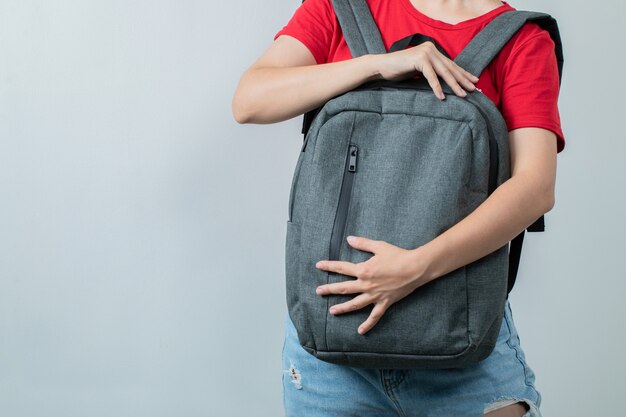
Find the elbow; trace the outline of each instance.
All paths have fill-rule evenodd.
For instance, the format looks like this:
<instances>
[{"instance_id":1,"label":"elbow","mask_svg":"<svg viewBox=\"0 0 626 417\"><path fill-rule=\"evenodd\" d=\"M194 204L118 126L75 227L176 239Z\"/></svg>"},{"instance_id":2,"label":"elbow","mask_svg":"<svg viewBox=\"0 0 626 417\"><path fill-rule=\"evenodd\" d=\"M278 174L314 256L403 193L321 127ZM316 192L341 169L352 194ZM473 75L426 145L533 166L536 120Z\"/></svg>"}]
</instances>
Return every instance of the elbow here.
<instances>
[{"instance_id":1,"label":"elbow","mask_svg":"<svg viewBox=\"0 0 626 417\"><path fill-rule=\"evenodd\" d=\"M233 117L235 121L239 124L246 124L250 123L250 117L246 114L240 111L233 109Z\"/></svg>"},{"instance_id":2,"label":"elbow","mask_svg":"<svg viewBox=\"0 0 626 417\"><path fill-rule=\"evenodd\" d=\"M231 110L233 117L236 122L240 124L244 124L251 123L251 119L252 119L250 111L246 109L246 107L242 101L238 96L238 94L234 95L231 105Z\"/></svg>"},{"instance_id":3,"label":"elbow","mask_svg":"<svg viewBox=\"0 0 626 417\"><path fill-rule=\"evenodd\" d=\"M554 207L555 203L555 199L554 184L546 185L542 188L542 193L536 194L538 203L540 206L541 215L550 211Z\"/></svg>"},{"instance_id":4,"label":"elbow","mask_svg":"<svg viewBox=\"0 0 626 417\"><path fill-rule=\"evenodd\" d=\"M553 209L555 202L555 179L553 178L548 183L544 185L544 213L546 213Z\"/></svg>"},{"instance_id":5,"label":"elbow","mask_svg":"<svg viewBox=\"0 0 626 417\"><path fill-rule=\"evenodd\" d=\"M555 200L554 183L550 184L543 180L535 181L530 180L533 184L527 191L522 198L526 203L528 210L533 212L533 217L538 217L552 210L555 204Z\"/></svg>"},{"instance_id":6,"label":"elbow","mask_svg":"<svg viewBox=\"0 0 626 417\"><path fill-rule=\"evenodd\" d=\"M231 105L231 111L234 119L237 123L242 124L254 123L254 95L252 90L251 92L251 87L255 84L249 80L249 74L247 70L242 76L232 98Z\"/></svg>"},{"instance_id":7,"label":"elbow","mask_svg":"<svg viewBox=\"0 0 626 417\"><path fill-rule=\"evenodd\" d=\"M538 215L542 215L552 210L555 204L555 181L544 178L538 178L534 175L528 178L530 184L532 184L527 197L538 212Z\"/></svg>"},{"instance_id":8,"label":"elbow","mask_svg":"<svg viewBox=\"0 0 626 417\"><path fill-rule=\"evenodd\" d=\"M555 204L555 197L554 192L550 192L546 194L545 200L544 213L546 213L553 209L553 208Z\"/></svg>"}]
</instances>

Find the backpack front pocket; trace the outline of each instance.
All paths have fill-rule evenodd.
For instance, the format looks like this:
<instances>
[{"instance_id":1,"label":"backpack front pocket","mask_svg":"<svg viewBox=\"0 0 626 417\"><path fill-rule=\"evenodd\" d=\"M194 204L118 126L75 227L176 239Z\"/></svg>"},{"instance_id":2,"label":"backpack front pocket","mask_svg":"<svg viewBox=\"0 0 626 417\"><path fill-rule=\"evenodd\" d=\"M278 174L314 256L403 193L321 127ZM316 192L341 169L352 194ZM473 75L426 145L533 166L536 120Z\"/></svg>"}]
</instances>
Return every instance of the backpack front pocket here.
<instances>
[{"instance_id":1,"label":"backpack front pocket","mask_svg":"<svg viewBox=\"0 0 626 417\"><path fill-rule=\"evenodd\" d=\"M440 121L429 117L371 113L358 116L347 150L341 188L331 242L331 259L357 263L366 261L374 254L353 248L345 241L345 236L352 235L384 241L405 249L414 249L430 241L467 215L466 202L472 152L472 134L466 123L454 120ZM329 351L344 351L348 345L354 351L416 355L453 356L465 351L471 345L469 336L466 268L462 267L419 288L390 307L376 326L367 335L358 335L357 327L368 318L374 305L349 313L336 316L327 313L326 337ZM329 296L331 305L347 302L359 294ZM355 278L339 274L330 274L328 282L340 282ZM411 336L396 333L397 328L407 329Z\"/></svg>"}]
</instances>

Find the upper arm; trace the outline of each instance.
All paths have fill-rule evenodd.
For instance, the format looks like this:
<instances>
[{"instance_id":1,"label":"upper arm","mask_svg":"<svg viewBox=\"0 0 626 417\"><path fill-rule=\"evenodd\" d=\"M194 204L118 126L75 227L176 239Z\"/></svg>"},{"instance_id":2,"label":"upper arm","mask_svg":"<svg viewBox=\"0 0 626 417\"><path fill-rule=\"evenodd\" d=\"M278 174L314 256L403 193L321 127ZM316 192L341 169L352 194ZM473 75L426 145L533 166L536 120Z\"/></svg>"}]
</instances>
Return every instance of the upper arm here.
<instances>
[{"instance_id":1,"label":"upper arm","mask_svg":"<svg viewBox=\"0 0 626 417\"><path fill-rule=\"evenodd\" d=\"M257 74L263 74L262 68L279 68L305 66L309 66L326 61L335 29L335 19L331 12L332 8L329 0L306 0L296 10L287 24L274 35L274 41L242 75L232 100L232 109L235 119L241 123L246 123L256 110L249 108L251 102L253 107L259 94L265 94L264 88L258 83L267 81L266 77L256 78Z\"/></svg>"},{"instance_id":2,"label":"upper arm","mask_svg":"<svg viewBox=\"0 0 626 417\"><path fill-rule=\"evenodd\" d=\"M250 69L265 67L285 67L311 65L316 64L316 60L308 48L300 40L288 35L279 35L276 39L256 61L251 65Z\"/></svg>"},{"instance_id":3,"label":"upper arm","mask_svg":"<svg viewBox=\"0 0 626 417\"><path fill-rule=\"evenodd\" d=\"M503 54L504 61L499 61L501 66L495 77L501 94L501 110L509 131L520 128L531 127L543 128L556 134L553 138L557 143L557 152L563 150L565 143L561 126L558 104L558 99L560 87L559 76L555 52L555 45L548 32L534 23L528 22L518 33L506 47L507 53Z\"/></svg>"},{"instance_id":4,"label":"upper arm","mask_svg":"<svg viewBox=\"0 0 626 417\"><path fill-rule=\"evenodd\" d=\"M511 176L521 175L525 176L536 185L538 192L547 198L551 207L554 203L554 192L556 177L556 169L557 147L556 135L551 131L546 129L534 127L525 127L512 130L509 133L511 168Z\"/></svg>"},{"instance_id":5,"label":"upper arm","mask_svg":"<svg viewBox=\"0 0 626 417\"><path fill-rule=\"evenodd\" d=\"M289 65L295 61L297 66L303 62L303 55L307 55L305 65L320 64L328 61L331 45L335 37L338 24L334 10L330 0L305 0L295 11L289 21L274 36L274 40L280 42L279 48L285 45L292 48L299 56L288 57L281 62L287 62Z\"/></svg>"},{"instance_id":6,"label":"upper arm","mask_svg":"<svg viewBox=\"0 0 626 417\"><path fill-rule=\"evenodd\" d=\"M295 11L289 21L274 36L274 42L259 58L250 69L264 67L285 67L311 65L323 63L327 61L331 43L334 35L336 18L330 0L305 0Z\"/></svg>"},{"instance_id":7,"label":"upper arm","mask_svg":"<svg viewBox=\"0 0 626 417\"><path fill-rule=\"evenodd\" d=\"M557 153L563 149L565 143L561 128L558 107L558 98L560 86L554 44L548 32L533 23L523 27L510 45L499 80L501 96L501 110L509 131L509 140L512 177L517 176L536 192L536 198L544 201L551 208L554 203L554 193L556 177L556 163Z\"/></svg>"}]
</instances>

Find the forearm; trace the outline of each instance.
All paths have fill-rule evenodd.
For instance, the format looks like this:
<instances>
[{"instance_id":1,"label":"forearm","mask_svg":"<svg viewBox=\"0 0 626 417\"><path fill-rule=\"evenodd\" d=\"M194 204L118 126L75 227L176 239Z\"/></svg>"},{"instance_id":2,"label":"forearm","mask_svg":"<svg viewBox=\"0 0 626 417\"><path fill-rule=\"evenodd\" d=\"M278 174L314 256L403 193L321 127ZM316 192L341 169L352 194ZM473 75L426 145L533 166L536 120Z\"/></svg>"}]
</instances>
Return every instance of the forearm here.
<instances>
[{"instance_id":1,"label":"forearm","mask_svg":"<svg viewBox=\"0 0 626 417\"><path fill-rule=\"evenodd\" d=\"M291 67L271 67L251 68L243 74L233 99L233 112L239 123L251 123L264 124L280 122L297 116L318 107L329 99L352 89L369 80L379 78L374 55L364 55L356 58L337 62L314 65Z\"/></svg>"},{"instance_id":2,"label":"forearm","mask_svg":"<svg viewBox=\"0 0 626 417\"><path fill-rule=\"evenodd\" d=\"M414 254L422 260L426 259L427 265L422 280L428 281L441 277L449 272L483 257L491 253L504 245L511 240L543 214L551 209L553 203L548 196L548 192L538 192L539 188L531 176L517 176L511 178L496 189L480 206L464 219L428 243L413 250Z\"/></svg>"}]
</instances>

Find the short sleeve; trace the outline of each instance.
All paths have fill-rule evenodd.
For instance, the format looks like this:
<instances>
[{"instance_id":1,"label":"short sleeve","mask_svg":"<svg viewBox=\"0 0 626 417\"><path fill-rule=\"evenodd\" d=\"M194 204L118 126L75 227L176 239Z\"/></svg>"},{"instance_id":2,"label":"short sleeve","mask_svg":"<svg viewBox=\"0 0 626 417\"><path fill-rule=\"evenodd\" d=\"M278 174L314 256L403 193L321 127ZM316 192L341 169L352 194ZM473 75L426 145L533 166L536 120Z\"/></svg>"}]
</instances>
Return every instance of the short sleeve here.
<instances>
[{"instance_id":1,"label":"short sleeve","mask_svg":"<svg viewBox=\"0 0 626 417\"><path fill-rule=\"evenodd\" d=\"M519 43L514 46L504 65L501 92L501 111L506 122L508 130L524 127L540 127L552 131L557 137L557 152L561 152L565 145L564 135L562 131L558 106L559 87L559 76L556 55L554 51L555 45L549 33L532 22L527 31L528 36L521 38Z\"/></svg>"},{"instance_id":2,"label":"short sleeve","mask_svg":"<svg viewBox=\"0 0 626 417\"><path fill-rule=\"evenodd\" d=\"M318 64L325 63L328 57L335 24L335 15L330 0L305 0L295 11L288 23L279 31L274 35L274 40L281 35L289 35L301 41L310 51Z\"/></svg>"}]
</instances>

